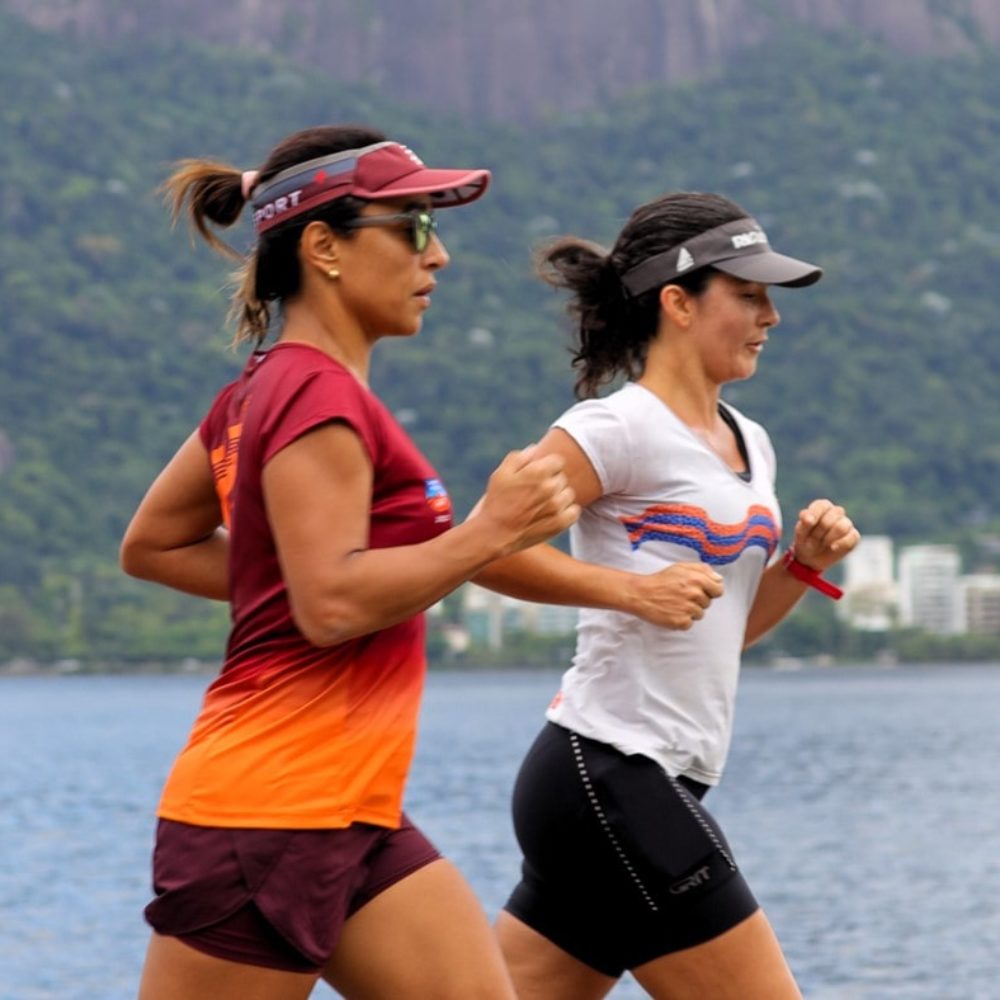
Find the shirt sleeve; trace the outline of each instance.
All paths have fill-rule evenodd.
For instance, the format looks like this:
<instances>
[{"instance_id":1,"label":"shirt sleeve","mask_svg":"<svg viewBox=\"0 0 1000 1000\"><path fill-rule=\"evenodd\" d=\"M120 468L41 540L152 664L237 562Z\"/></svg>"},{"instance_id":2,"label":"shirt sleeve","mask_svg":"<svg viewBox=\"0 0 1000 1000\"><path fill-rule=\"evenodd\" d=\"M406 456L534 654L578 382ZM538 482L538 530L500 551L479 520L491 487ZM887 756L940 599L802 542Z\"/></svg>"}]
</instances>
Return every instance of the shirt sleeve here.
<instances>
[{"instance_id":1,"label":"shirt sleeve","mask_svg":"<svg viewBox=\"0 0 1000 1000\"><path fill-rule=\"evenodd\" d=\"M379 453L380 436L370 397L364 388L349 374L326 370L312 372L294 386L285 396L283 404L275 408L263 431L262 463L266 463L279 451L310 431L324 424L334 422L346 424L356 433L375 466Z\"/></svg>"},{"instance_id":2,"label":"shirt sleeve","mask_svg":"<svg viewBox=\"0 0 1000 1000\"><path fill-rule=\"evenodd\" d=\"M200 440L206 449L209 452L220 439L226 424L230 400L236 388L236 383L230 383L220 390L198 428Z\"/></svg>"},{"instance_id":3,"label":"shirt sleeve","mask_svg":"<svg viewBox=\"0 0 1000 1000\"><path fill-rule=\"evenodd\" d=\"M570 435L589 460L600 482L604 495L627 492L632 474L631 450L627 421L606 399L592 399L579 402L552 424Z\"/></svg>"}]
</instances>

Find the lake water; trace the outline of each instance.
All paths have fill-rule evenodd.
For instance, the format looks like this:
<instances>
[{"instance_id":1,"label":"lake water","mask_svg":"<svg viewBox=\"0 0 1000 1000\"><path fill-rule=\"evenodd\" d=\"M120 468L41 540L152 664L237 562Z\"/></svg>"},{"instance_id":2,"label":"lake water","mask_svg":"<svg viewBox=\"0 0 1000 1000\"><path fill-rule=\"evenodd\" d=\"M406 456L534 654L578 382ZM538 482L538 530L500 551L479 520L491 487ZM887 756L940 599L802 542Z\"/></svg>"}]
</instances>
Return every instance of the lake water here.
<instances>
[{"instance_id":1,"label":"lake water","mask_svg":"<svg viewBox=\"0 0 1000 1000\"><path fill-rule=\"evenodd\" d=\"M708 797L754 890L769 913L807 997L819 1000L1000 1000L1000 666L745 671L729 768L723 784ZM125 1000L133 997L147 936L140 912L147 899L153 811L162 779L189 726L207 680L203 676L0 678L0 1000ZM507 813L508 794L521 755L533 738L559 678L556 673L435 673L430 679L408 808L418 823L465 872L491 914L501 905L516 875L518 859ZM611 994L617 1000L645 995L627 979ZM316 998L335 996L327 987L318 986Z\"/></svg>"}]
</instances>

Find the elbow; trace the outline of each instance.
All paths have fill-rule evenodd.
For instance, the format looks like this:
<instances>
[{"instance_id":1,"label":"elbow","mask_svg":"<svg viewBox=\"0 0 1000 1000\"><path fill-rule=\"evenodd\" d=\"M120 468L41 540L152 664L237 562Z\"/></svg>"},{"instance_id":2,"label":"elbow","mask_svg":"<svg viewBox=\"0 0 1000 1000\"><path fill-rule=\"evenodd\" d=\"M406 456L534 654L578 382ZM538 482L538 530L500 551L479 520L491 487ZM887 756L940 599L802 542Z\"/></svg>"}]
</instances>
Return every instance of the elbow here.
<instances>
[{"instance_id":1,"label":"elbow","mask_svg":"<svg viewBox=\"0 0 1000 1000\"><path fill-rule=\"evenodd\" d=\"M131 532L126 532L119 548L118 558L119 566L123 572L130 576L145 580L149 575L147 550Z\"/></svg>"},{"instance_id":2,"label":"elbow","mask_svg":"<svg viewBox=\"0 0 1000 1000\"><path fill-rule=\"evenodd\" d=\"M326 607L304 606L293 601L291 608L293 621L304 637L311 645L322 648L332 647L377 630L377 626L365 621L359 609L343 601L330 602Z\"/></svg>"},{"instance_id":3,"label":"elbow","mask_svg":"<svg viewBox=\"0 0 1000 1000\"><path fill-rule=\"evenodd\" d=\"M303 636L312 646L320 648L330 648L366 634L364 629L353 629L342 624L336 625L318 626L311 623L302 623L296 620L296 624Z\"/></svg>"},{"instance_id":4,"label":"elbow","mask_svg":"<svg viewBox=\"0 0 1000 1000\"><path fill-rule=\"evenodd\" d=\"M742 649L747 650L761 640L767 633L771 626L750 622L745 631Z\"/></svg>"},{"instance_id":5,"label":"elbow","mask_svg":"<svg viewBox=\"0 0 1000 1000\"><path fill-rule=\"evenodd\" d=\"M120 543L118 557L119 566L124 573L138 579L156 582L161 580L164 569L164 558L168 552L162 546L157 544L154 538L130 525Z\"/></svg>"},{"instance_id":6,"label":"elbow","mask_svg":"<svg viewBox=\"0 0 1000 1000\"><path fill-rule=\"evenodd\" d=\"M313 624L296 619L296 624L299 630L310 645L320 648L327 648L335 646L353 636L339 630L319 627Z\"/></svg>"}]
</instances>

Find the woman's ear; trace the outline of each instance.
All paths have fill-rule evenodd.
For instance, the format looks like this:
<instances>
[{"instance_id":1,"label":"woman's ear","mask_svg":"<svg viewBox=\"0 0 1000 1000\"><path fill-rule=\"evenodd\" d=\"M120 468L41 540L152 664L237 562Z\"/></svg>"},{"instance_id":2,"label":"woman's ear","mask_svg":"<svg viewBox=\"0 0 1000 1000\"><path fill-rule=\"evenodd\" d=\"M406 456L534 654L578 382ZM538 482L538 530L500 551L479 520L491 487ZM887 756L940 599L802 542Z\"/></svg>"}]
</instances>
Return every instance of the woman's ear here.
<instances>
[{"instance_id":1,"label":"woman's ear","mask_svg":"<svg viewBox=\"0 0 1000 1000\"><path fill-rule=\"evenodd\" d=\"M667 284L660 289L659 300L661 312L668 321L681 328L687 328L691 323L693 316L693 298L684 288L676 284Z\"/></svg>"},{"instance_id":2,"label":"woman's ear","mask_svg":"<svg viewBox=\"0 0 1000 1000\"><path fill-rule=\"evenodd\" d=\"M326 275L340 266L339 237L325 222L311 221L303 230L299 246L300 257L303 266L314 268Z\"/></svg>"}]
</instances>

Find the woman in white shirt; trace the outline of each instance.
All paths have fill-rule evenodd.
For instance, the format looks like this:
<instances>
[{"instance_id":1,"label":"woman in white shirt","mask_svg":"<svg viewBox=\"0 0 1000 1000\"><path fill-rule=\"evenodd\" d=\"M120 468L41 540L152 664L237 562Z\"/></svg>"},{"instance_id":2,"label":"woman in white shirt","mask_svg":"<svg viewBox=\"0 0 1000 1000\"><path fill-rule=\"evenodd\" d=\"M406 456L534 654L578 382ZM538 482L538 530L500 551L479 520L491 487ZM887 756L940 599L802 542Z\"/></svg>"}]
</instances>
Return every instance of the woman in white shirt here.
<instances>
[{"instance_id":1,"label":"woman in white shirt","mask_svg":"<svg viewBox=\"0 0 1000 1000\"><path fill-rule=\"evenodd\" d=\"M571 293L580 402L556 421L539 450L561 456L583 514L571 531L572 557L544 545L491 566L478 581L522 598L581 606L576 655L547 714L547 723L525 759L514 793L514 824L524 856L523 876L498 920L498 934L521 1000L587 1000L604 996L627 969L654 998L781 1000L800 995L772 929L744 880L722 832L700 799L720 779L729 745L741 650L781 620L811 585L831 593L836 589L819 575L853 549L860 536L840 505L818 498L799 513L785 557L775 558L781 534L773 451L765 429L719 399L723 384L752 377L771 329L779 322L769 286L805 286L820 279L819 267L773 252L762 228L742 208L717 195L676 192L635 210L610 252L570 237L549 247L540 261L544 278ZM622 375L626 384L601 399L600 387Z\"/></svg>"}]
</instances>

